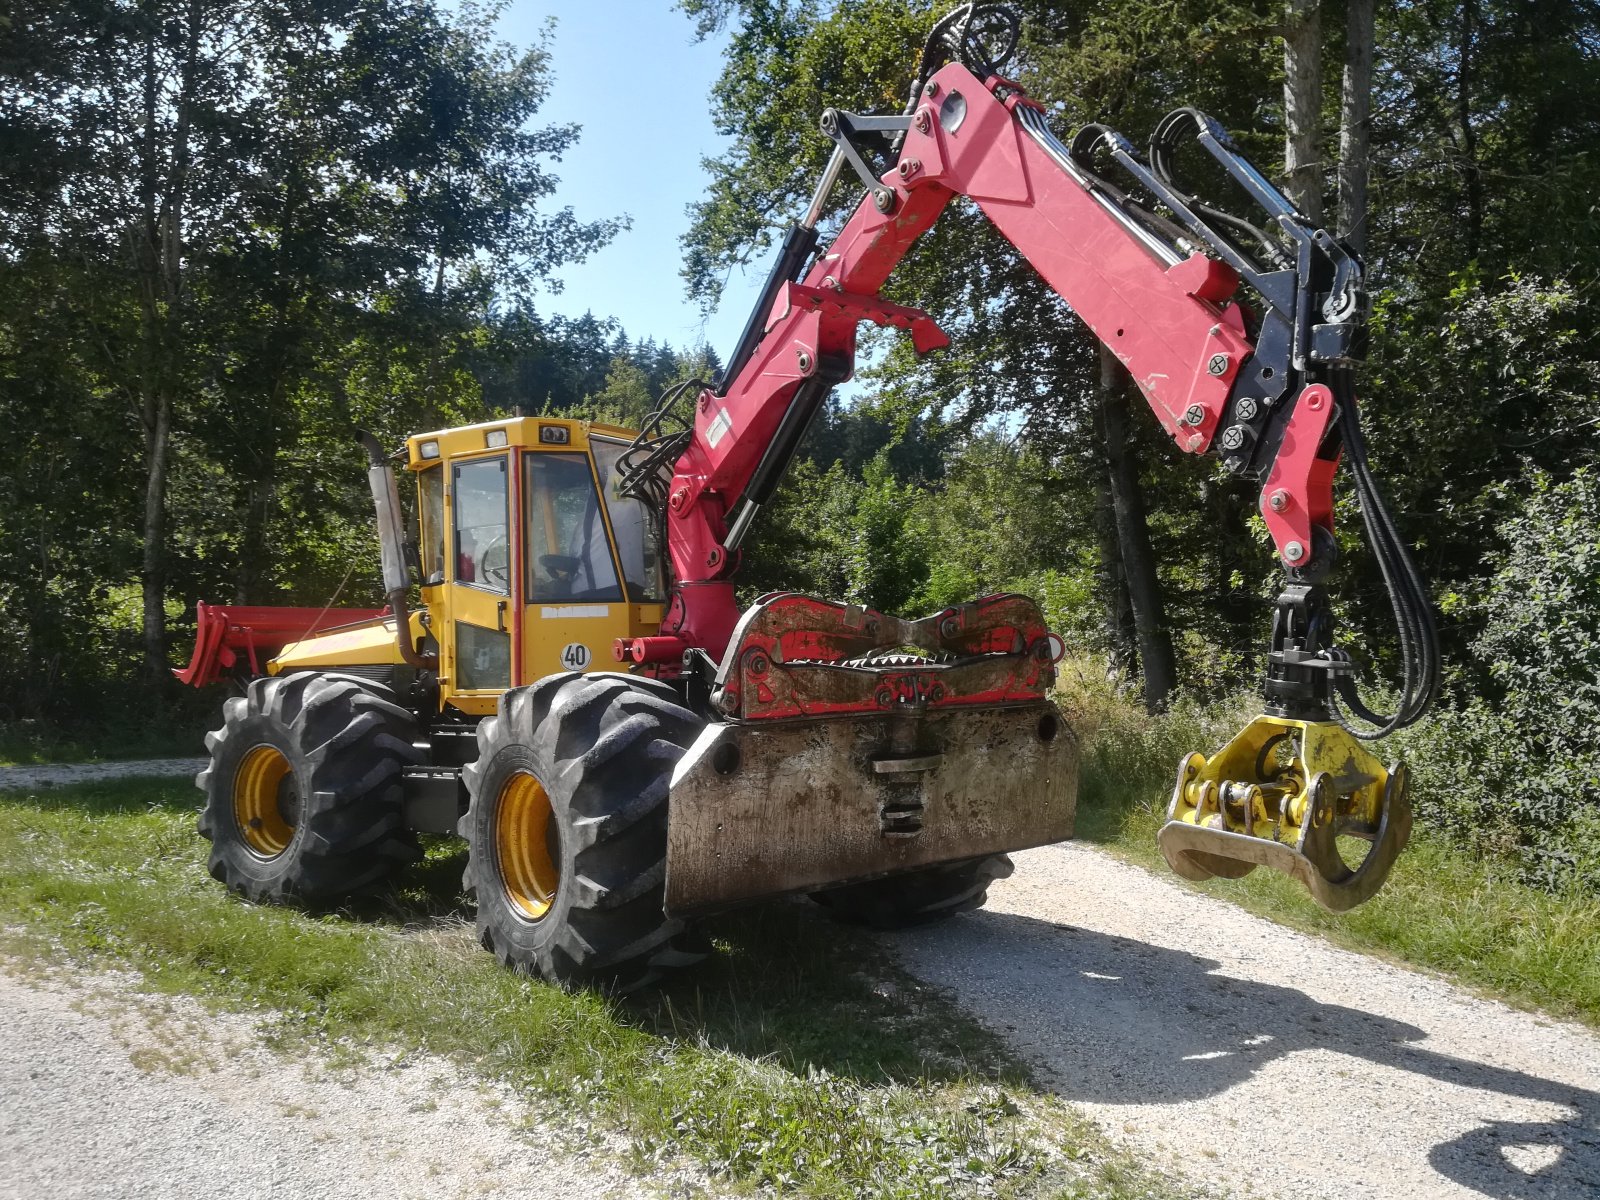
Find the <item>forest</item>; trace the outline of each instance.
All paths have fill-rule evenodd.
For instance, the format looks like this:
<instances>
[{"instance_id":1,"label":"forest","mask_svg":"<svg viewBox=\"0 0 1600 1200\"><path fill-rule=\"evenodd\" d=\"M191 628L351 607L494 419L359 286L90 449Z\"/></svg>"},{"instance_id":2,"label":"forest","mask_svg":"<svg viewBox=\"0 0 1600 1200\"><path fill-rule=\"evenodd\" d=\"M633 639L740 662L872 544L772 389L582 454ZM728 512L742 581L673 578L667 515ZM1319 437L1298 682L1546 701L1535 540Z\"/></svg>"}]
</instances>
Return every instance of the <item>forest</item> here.
<instances>
[{"instance_id":1,"label":"forest","mask_svg":"<svg viewBox=\"0 0 1600 1200\"><path fill-rule=\"evenodd\" d=\"M538 123L560 41L513 49L495 37L495 11L419 0L19 0L0 15L0 421L15 440L0 474L1 742L8 750L65 738L193 737L219 698L183 694L168 673L187 656L196 601L370 604L380 591L370 509L353 428L390 439L519 407L638 423L672 381L714 372L731 347L670 347L597 314L577 321L540 312L539 284L615 236L618 223L554 206L555 160L579 131ZM1600 311L1600 7L1585 0L1016 0L1026 32L1015 70L1061 132L1104 121L1139 143L1168 109L1194 104L1216 117L1269 176L1364 255L1374 307L1362 407L1375 471L1433 592L1448 670L1439 708L1402 746L1430 765L1418 812L1438 832L1510 858L1547 887L1600 887ZM1095 340L973 208L954 207L893 278L887 296L936 316L954 344L927 359L880 335L848 400L829 407L746 551L745 587L807 590L913 616L994 590L1027 592L1110 689L1154 712L1253 692L1279 578L1250 487L1174 449L1126 378L1104 367ZM683 247L688 300L710 307L735 264L763 265L828 159L820 110L898 111L936 5L919 0L682 0L685 34L727 39L726 68L706 100L729 149L711 160ZM1396 675L1395 634L1352 497L1341 492L1338 612L1369 683ZM826 219L835 228L857 197L840 191Z\"/></svg>"}]
</instances>

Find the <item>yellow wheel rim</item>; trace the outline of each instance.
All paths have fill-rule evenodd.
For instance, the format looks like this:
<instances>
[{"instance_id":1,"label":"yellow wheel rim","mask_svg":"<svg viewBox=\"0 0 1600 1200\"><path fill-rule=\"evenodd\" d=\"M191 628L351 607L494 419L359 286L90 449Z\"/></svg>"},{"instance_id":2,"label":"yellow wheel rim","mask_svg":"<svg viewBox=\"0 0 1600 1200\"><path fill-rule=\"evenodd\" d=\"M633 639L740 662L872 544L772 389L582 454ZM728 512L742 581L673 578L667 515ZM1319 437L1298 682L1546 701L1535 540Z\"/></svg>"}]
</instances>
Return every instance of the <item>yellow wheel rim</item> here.
<instances>
[{"instance_id":1,"label":"yellow wheel rim","mask_svg":"<svg viewBox=\"0 0 1600 1200\"><path fill-rule=\"evenodd\" d=\"M496 800L494 823L495 850L502 884L511 906L525 919L535 922L545 916L555 899L560 880L558 838L548 795L531 773L516 772L503 785Z\"/></svg>"},{"instance_id":2,"label":"yellow wheel rim","mask_svg":"<svg viewBox=\"0 0 1600 1200\"><path fill-rule=\"evenodd\" d=\"M250 851L263 858L275 858L287 848L294 834L294 826L285 818L280 802L282 787L291 770L289 762L281 752L272 746L261 745L253 748L247 753L235 776L233 786L233 812L240 833Z\"/></svg>"}]
</instances>

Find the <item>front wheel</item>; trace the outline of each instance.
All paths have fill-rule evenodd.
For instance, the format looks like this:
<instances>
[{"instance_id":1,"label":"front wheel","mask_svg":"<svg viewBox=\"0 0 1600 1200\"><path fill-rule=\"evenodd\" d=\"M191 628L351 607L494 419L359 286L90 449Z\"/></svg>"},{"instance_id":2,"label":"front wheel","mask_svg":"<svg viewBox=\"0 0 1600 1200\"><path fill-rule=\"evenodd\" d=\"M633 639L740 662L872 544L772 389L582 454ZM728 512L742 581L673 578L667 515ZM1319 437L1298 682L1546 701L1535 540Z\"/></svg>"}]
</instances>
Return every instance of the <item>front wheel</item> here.
<instances>
[{"instance_id":1,"label":"front wheel","mask_svg":"<svg viewBox=\"0 0 1600 1200\"><path fill-rule=\"evenodd\" d=\"M1011 859L1004 853L981 858L944 864L813 893L811 898L841 921L884 930L904 928L930 923L982 907L986 901L988 887L993 881L1011 876L1014 868Z\"/></svg>"},{"instance_id":2,"label":"front wheel","mask_svg":"<svg viewBox=\"0 0 1600 1200\"><path fill-rule=\"evenodd\" d=\"M210 840L209 873L230 889L254 901L295 901L314 905L336 901L375 884L421 856L416 839L404 825L401 777L404 766L421 758L414 745L416 721L386 687L338 674L299 673L251 681L246 695L225 702L223 727L206 735L212 761L195 779L205 796L198 831Z\"/></svg>"},{"instance_id":3,"label":"front wheel","mask_svg":"<svg viewBox=\"0 0 1600 1200\"><path fill-rule=\"evenodd\" d=\"M620 674L558 674L502 695L496 716L483 720L478 729L479 757L464 771L472 802L459 827L470 846L465 885L476 906L479 941L505 964L568 986L598 985L628 991L705 957L706 946L685 922L664 916L668 789L673 768L703 725L667 685Z\"/></svg>"}]
</instances>

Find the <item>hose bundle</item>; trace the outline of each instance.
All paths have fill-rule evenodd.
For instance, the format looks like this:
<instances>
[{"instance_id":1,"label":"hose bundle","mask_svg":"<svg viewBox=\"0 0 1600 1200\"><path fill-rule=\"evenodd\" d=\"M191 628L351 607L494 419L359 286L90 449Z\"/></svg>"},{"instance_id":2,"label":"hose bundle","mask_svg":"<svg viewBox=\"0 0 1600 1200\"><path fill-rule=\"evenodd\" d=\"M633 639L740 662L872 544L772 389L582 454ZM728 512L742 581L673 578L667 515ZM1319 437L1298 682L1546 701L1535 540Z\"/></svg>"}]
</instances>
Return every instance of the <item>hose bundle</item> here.
<instances>
[{"instance_id":1,"label":"hose bundle","mask_svg":"<svg viewBox=\"0 0 1600 1200\"><path fill-rule=\"evenodd\" d=\"M1398 706L1390 716L1376 713L1360 700L1352 675L1343 672L1335 677L1338 699L1333 705L1336 718L1349 733L1364 740L1375 740L1418 721L1430 706L1438 687L1440 664L1438 637L1431 606L1422 578L1397 530L1370 469L1355 391L1348 371L1337 372L1333 384L1341 415L1340 427L1368 540L1376 556L1396 619L1402 662L1402 681ZM1340 702L1357 718L1378 728L1367 730L1354 729L1339 709ZM1342 650L1329 652L1343 657Z\"/></svg>"}]
</instances>

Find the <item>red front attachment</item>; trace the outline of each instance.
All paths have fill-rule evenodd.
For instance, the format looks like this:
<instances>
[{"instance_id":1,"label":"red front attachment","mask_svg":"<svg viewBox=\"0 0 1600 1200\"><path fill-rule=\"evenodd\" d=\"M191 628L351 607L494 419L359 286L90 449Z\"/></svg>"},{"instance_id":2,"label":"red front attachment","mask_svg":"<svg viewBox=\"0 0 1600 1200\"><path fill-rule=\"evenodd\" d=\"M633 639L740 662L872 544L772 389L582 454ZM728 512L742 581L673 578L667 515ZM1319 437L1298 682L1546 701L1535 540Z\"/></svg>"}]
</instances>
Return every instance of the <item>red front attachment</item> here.
<instances>
[{"instance_id":1,"label":"red front attachment","mask_svg":"<svg viewBox=\"0 0 1600 1200\"><path fill-rule=\"evenodd\" d=\"M385 616L386 609L324 609L297 607L214 605L198 602L196 616L196 642L189 666L173 672L181 682L202 688L229 675L244 661L252 675L264 674L264 664L286 646L323 630Z\"/></svg>"},{"instance_id":2,"label":"red front attachment","mask_svg":"<svg viewBox=\"0 0 1600 1200\"><path fill-rule=\"evenodd\" d=\"M994 595L911 622L873 610L793 593L773 593L761 598L742 618L715 682L713 701L729 719L747 721L911 713L1038 703L1047 697L1062 644L1050 634L1034 601L1013 594Z\"/></svg>"}]
</instances>

